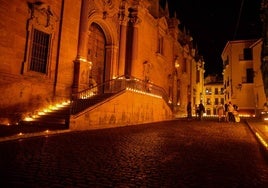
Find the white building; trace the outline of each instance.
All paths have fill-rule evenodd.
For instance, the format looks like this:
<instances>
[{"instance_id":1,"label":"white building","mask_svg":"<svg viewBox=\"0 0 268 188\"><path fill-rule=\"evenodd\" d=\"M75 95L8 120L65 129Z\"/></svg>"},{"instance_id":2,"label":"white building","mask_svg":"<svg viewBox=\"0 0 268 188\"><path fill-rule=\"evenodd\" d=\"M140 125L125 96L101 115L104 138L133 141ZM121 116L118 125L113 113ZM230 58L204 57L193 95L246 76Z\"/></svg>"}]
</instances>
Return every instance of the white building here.
<instances>
[{"instance_id":1,"label":"white building","mask_svg":"<svg viewBox=\"0 0 268 188\"><path fill-rule=\"evenodd\" d=\"M231 101L233 104L237 104L240 110L240 114L249 114L253 115L258 113L259 109L261 109L264 101L265 101L265 97L262 79L260 69L260 65L261 61L260 57L261 53L261 40L253 39L255 40L246 40L228 41L222 53L223 67L223 77L225 101L227 102Z\"/></svg>"}]
</instances>

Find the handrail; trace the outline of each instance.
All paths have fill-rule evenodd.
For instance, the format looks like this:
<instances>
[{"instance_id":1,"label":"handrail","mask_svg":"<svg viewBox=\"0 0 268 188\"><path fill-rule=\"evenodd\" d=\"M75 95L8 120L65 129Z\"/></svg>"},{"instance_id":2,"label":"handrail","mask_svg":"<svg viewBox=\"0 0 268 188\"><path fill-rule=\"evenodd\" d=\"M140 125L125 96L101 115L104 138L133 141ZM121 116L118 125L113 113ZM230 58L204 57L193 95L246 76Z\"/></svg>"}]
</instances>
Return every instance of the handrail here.
<instances>
[{"instance_id":1,"label":"handrail","mask_svg":"<svg viewBox=\"0 0 268 188\"><path fill-rule=\"evenodd\" d=\"M171 101L163 88L152 83L136 78L132 76L127 76L123 75L118 77L114 79L109 80L97 85L90 88L88 88L72 95L72 98L71 113L74 114L84 109L90 105L88 104L92 104L87 101L90 99L94 100L95 96L99 96L107 94L114 94L124 90L131 90L137 92L146 94L158 97L163 98L170 108L172 109ZM88 100L83 100L83 99L87 99Z\"/></svg>"}]
</instances>

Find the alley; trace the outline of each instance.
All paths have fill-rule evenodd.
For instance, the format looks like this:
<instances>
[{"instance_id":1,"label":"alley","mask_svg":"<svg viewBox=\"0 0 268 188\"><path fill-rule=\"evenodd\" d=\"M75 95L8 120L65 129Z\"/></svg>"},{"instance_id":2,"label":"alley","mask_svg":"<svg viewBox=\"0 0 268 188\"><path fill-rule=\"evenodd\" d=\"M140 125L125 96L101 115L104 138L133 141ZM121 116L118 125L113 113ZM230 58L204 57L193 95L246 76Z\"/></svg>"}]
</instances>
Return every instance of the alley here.
<instances>
[{"instance_id":1,"label":"alley","mask_svg":"<svg viewBox=\"0 0 268 188\"><path fill-rule=\"evenodd\" d=\"M176 120L165 122L109 129L73 132L50 136L37 137L0 143L0 187L170 187L260 187L266 187L268 183L268 166L260 150L259 145L245 123L219 123L215 121L207 120L199 121Z\"/></svg>"}]
</instances>

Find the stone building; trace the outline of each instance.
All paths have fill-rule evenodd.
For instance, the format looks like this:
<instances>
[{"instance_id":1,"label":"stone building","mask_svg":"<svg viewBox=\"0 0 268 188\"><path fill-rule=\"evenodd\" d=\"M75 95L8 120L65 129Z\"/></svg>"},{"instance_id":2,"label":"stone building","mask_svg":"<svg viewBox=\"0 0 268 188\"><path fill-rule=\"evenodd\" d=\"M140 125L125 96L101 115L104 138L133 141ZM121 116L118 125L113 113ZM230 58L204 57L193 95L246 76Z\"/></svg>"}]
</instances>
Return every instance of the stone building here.
<instances>
[{"instance_id":1,"label":"stone building","mask_svg":"<svg viewBox=\"0 0 268 188\"><path fill-rule=\"evenodd\" d=\"M205 78L205 82L204 86L205 90L204 104L206 107L206 115L209 116L215 116L219 113L217 113L217 107L218 109L219 105L223 105L225 104L224 95L223 81L221 76L217 75L209 75Z\"/></svg>"},{"instance_id":2,"label":"stone building","mask_svg":"<svg viewBox=\"0 0 268 188\"><path fill-rule=\"evenodd\" d=\"M266 101L261 71L261 61L262 39L253 39L251 40L244 40L228 41L222 53L224 82L225 96L225 101L227 102L231 101L233 104L237 104L241 115L258 115L262 109L263 105Z\"/></svg>"},{"instance_id":3,"label":"stone building","mask_svg":"<svg viewBox=\"0 0 268 188\"><path fill-rule=\"evenodd\" d=\"M0 73L0 117L1 123L12 123L20 121L28 117L34 118L43 109L64 103L70 108L68 122L71 128L80 128L83 123L83 128L124 125L129 124L150 122L171 119L178 113L184 114L186 110L186 105L189 100L193 100L197 77L193 83L194 76L201 70L200 80L204 71L204 63L195 50L191 36L187 32L179 30L179 21L176 17L176 13L170 16L167 2L164 8L160 6L159 0L62 0L14 0L10 1L0 0L1 31L0 40L0 52L1 56Z\"/></svg>"}]
</instances>

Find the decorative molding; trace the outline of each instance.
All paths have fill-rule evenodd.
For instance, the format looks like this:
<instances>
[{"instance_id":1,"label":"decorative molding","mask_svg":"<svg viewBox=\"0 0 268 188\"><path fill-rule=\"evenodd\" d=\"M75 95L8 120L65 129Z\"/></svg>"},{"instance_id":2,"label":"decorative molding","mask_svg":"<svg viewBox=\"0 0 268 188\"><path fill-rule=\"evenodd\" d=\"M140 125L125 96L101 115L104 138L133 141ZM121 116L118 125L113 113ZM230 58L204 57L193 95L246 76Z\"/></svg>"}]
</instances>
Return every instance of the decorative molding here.
<instances>
[{"instance_id":1,"label":"decorative molding","mask_svg":"<svg viewBox=\"0 0 268 188\"><path fill-rule=\"evenodd\" d=\"M44 29L49 30L54 30L56 23L58 20L57 16L55 14L50 7L50 6L44 3L40 2L37 2L33 3L28 3L28 8L29 6L31 16L30 17L29 21L34 23L31 23L37 25Z\"/></svg>"},{"instance_id":2,"label":"decorative molding","mask_svg":"<svg viewBox=\"0 0 268 188\"><path fill-rule=\"evenodd\" d=\"M141 23L141 20L138 16L138 10L133 8L130 8L128 9L129 13L129 17L128 15L129 19L129 22L133 24L133 25L137 25Z\"/></svg>"}]
</instances>

